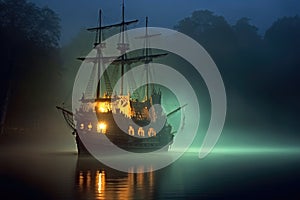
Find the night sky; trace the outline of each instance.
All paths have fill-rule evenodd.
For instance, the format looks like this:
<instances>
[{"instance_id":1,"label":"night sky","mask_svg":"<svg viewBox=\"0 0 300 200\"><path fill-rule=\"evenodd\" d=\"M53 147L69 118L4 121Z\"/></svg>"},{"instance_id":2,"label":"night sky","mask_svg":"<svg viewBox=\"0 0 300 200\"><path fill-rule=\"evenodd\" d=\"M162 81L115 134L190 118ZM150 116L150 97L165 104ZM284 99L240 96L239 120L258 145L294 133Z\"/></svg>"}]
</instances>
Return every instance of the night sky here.
<instances>
[{"instance_id":1,"label":"night sky","mask_svg":"<svg viewBox=\"0 0 300 200\"><path fill-rule=\"evenodd\" d=\"M250 18L252 23L258 27L261 34L263 34L266 29L271 26L274 21L283 16L293 16L300 13L300 2L296 0L250 0L246 1L228 0L156 0L127 0L125 2L127 19L139 19L140 23L136 26L143 26L143 19L148 15L150 19L150 25L159 27L172 28L180 20L190 15L194 11L207 9L214 12L215 14L224 16L229 23L234 24L239 18L244 17ZM87 1L81 0L66 1L54 0L30 0L40 6L47 6L59 14L62 28L61 43L65 44L70 41L70 39L76 35L80 29L96 25L97 12L100 7L103 11L104 19L104 23L111 23L120 20L121 2L120 0L111 0L107 1L101 0L91 0Z\"/></svg>"}]
</instances>

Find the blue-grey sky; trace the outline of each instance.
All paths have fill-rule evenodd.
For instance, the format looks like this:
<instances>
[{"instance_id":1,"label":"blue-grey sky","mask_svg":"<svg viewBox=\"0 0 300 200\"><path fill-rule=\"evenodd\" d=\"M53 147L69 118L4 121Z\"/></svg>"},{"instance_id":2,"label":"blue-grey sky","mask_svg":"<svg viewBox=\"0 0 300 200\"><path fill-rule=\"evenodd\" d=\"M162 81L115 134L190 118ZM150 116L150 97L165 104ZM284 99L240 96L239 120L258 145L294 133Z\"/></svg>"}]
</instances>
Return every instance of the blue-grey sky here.
<instances>
[{"instance_id":1,"label":"blue-grey sky","mask_svg":"<svg viewBox=\"0 0 300 200\"><path fill-rule=\"evenodd\" d=\"M125 0L126 12L126 19L140 19L138 26L143 26L145 16L149 16L150 20L150 26L156 26L160 27L171 28L181 19L190 15L194 10L207 9L213 11L215 14L224 16L230 24L234 24L236 20L242 17L247 17L251 19L251 23L257 26L261 35L277 18L284 16L289 16L300 15L300 0ZM104 24L115 22L120 20L121 10L121 0L28 0L35 3L39 6L47 6L60 15L62 28L61 43L65 44L75 37L80 28L85 28L96 25L97 21L97 14L100 7L103 11L103 16Z\"/></svg>"}]
</instances>

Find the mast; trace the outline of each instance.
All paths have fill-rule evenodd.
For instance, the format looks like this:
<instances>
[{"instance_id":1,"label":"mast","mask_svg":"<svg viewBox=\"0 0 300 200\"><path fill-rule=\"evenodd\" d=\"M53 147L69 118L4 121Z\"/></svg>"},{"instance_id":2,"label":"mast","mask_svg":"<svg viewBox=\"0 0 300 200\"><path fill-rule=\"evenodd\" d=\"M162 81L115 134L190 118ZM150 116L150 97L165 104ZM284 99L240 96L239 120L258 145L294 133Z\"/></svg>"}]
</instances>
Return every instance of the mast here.
<instances>
[{"instance_id":1,"label":"mast","mask_svg":"<svg viewBox=\"0 0 300 200\"><path fill-rule=\"evenodd\" d=\"M124 0L122 2L122 30L123 34L125 30L124 22L125 24L125 13L124 15L125 11ZM122 43L124 43L124 34L121 35L123 36L122 40Z\"/></svg>"},{"instance_id":2,"label":"mast","mask_svg":"<svg viewBox=\"0 0 300 200\"><path fill-rule=\"evenodd\" d=\"M148 51L149 51L148 46L148 41L149 43L148 38L148 15L146 18L146 31L145 35L146 39L145 43L146 41L145 48L145 54L146 58L145 63L146 67L145 65L146 69L146 101L148 101L149 97L149 69L148 54L149 56Z\"/></svg>"},{"instance_id":3,"label":"mast","mask_svg":"<svg viewBox=\"0 0 300 200\"><path fill-rule=\"evenodd\" d=\"M130 59L132 60L136 59L134 60L142 61L145 65L146 73L146 77L145 100L148 101L150 97L150 87L149 78L150 74L149 69L149 64L154 58L158 58L164 56L165 56L169 53L164 53L152 54L152 52L150 48L149 47L149 38L155 37L161 35L160 33L154 34L149 34L148 31L148 17L146 17L145 34L146 35L136 37L136 39L143 39L144 41L144 48L142 53L143 55L136 58ZM131 58L127 59L125 60L131 60L129 59Z\"/></svg>"},{"instance_id":4,"label":"mast","mask_svg":"<svg viewBox=\"0 0 300 200\"><path fill-rule=\"evenodd\" d=\"M127 50L129 49L129 44L127 43L125 43L125 30L127 25L138 22L138 20L125 21L125 7L124 0L122 2L122 18L120 23L112 24L110 25L102 26L101 22L101 18L99 21L99 26L86 29L89 31L96 31L97 36L98 35L100 41L100 45L102 48L101 40L102 34L102 30L107 29L109 29L115 27L120 27L121 37L117 48L120 52L121 56L121 58L116 60L121 63L121 83L120 94L123 95L124 83L123 77L125 69L125 64L127 61L126 55L125 55ZM88 59L92 60L95 58L89 58ZM79 58L80 60L84 60L83 58ZM107 60L111 60L113 59L109 59Z\"/></svg>"},{"instance_id":5,"label":"mast","mask_svg":"<svg viewBox=\"0 0 300 200\"><path fill-rule=\"evenodd\" d=\"M97 26L96 27L88 28L87 30L91 32L96 32L95 42L94 43L94 47L97 51L97 55L94 57L78 57L77 59L82 60L80 61L92 62L96 64L98 64L98 79L99 81L97 85L97 91L96 98L99 99L101 95L100 74L100 69L101 63L108 63L113 61L115 64L119 63L121 67L121 91L120 93L122 96L124 87L124 82L123 77L125 69L125 64L128 63L136 62L140 60L140 58L132 59L127 59L126 54L126 52L129 48L129 44L125 42L125 30L128 25L138 22L138 20L135 20L125 21L125 7L124 0L122 2L122 18L120 23L117 23L103 26L102 23L102 12L100 8L99 13L99 21ZM105 48L105 43L102 43L103 38L102 31L106 29L114 28L115 27L120 27L121 37L117 48L120 52L121 56L103 56L101 48ZM104 70L104 78L107 79L107 75Z\"/></svg>"},{"instance_id":6,"label":"mast","mask_svg":"<svg viewBox=\"0 0 300 200\"><path fill-rule=\"evenodd\" d=\"M125 40L124 36L125 30L125 11L124 0L122 2L122 23L121 30L122 28L121 37L121 45L119 49L121 53L122 57L121 68L121 88L120 95L123 95L124 83L123 77L124 73L124 69L125 65L124 67L125 54L127 49L125 47L125 42L124 44Z\"/></svg>"},{"instance_id":7,"label":"mast","mask_svg":"<svg viewBox=\"0 0 300 200\"><path fill-rule=\"evenodd\" d=\"M99 24L100 30L99 28L97 32L98 34L98 44L101 44L102 40L102 28L101 30L102 24L102 11L100 8L99 13Z\"/></svg>"},{"instance_id":8,"label":"mast","mask_svg":"<svg viewBox=\"0 0 300 200\"><path fill-rule=\"evenodd\" d=\"M102 24L102 11L100 8L99 13L99 25L100 29L97 30L96 35L96 40L94 45L97 49L97 53L98 63L97 61L98 69L98 74L97 78L98 82L97 89L96 99L99 99L101 95L101 83L100 79L101 69L101 63L100 65L102 54L102 50L101 52L102 44L102 28L101 30ZM96 46L99 45L99 47ZM98 39L97 37L98 35Z\"/></svg>"},{"instance_id":9,"label":"mast","mask_svg":"<svg viewBox=\"0 0 300 200\"><path fill-rule=\"evenodd\" d=\"M157 58L168 54L166 53L152 55L149 46L149 40L148 38L160 35L161 34L154 34L148 35L148 17L146 17L146 31L144 36L138 37L140 39L145 39L145 47L144 52L142 56L138 56L131 58L127 58L126 51L129 50L129 43L126 43L125 38L125 31L127 26L133 23L139 22L137 20L125 21L125 5L124 0L122 0L122 15L121 22L109 25L102 26L102 9L99 10L99 17L98 26L91 28L86 29L92 32L96 31L96 36L94 44L94 47L97 51L97 55L94 57L79 57L78 59L82 61L91 62L97 65L98 73L97 77L99 81L98 80L96 95L96 99L101 99L101 83L100 79L101 65L112 61L117 64L121 67L121 82L120 95L123 95L124 89L124 78L123 76L125 72L125 68L126 64L129 64L137 62L144 62L146 66L146 100L148 100L150 95L149 96L150 89L149 78L150 74L149 69L149 64L153 58ZM102 52L102 48L105 48L105 44L102 42L103 38L102 34L103 30L112 28L115 27L120 27L120 32L121 32L117 48L120 52L121 55L118 59L118 56L103 56ZM104 78L107 79L107 75L104 71Z\"/></svg>"},{"instance_id":10,"label":"mast","mask_svg":"<svg viewBox=\"0 0 300 200\"><path fill-rule=\"evenodd\" d=\"M143 53L145 57L144 61L146 69L146 93L145 98L146 96L146 101L148 101L150 97L149 90L150 92L149 87L150 89L149 78L150 73L149 70L149 64L152 60L152 58L163 56L167 55L165 54L160 54L152 55L152 52L150 48L149 50L149 38L160 35L161 34L150 34L149 36L148 29L148 15L146 18L145 35L145 36L139 38L141 38L145 39L145 42L144 53Z\"/></svg>"}]
</instances>

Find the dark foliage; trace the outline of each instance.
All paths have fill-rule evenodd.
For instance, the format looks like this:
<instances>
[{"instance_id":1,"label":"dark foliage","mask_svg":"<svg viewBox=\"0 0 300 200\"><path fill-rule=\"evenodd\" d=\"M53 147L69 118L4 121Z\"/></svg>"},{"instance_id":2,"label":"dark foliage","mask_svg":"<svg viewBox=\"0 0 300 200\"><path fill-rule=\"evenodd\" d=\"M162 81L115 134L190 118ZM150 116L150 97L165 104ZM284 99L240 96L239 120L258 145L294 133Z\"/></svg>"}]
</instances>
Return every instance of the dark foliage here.
<instances>
[{"instance_id":1,"label":"dark foliage","mask_svg":"<svg viewBox=\"0 0 300 200\"><path fill-rule=\"evenodd\" d=\"M215 61L222 75L227 90L229 111L229 120L235 119L238 124L243 124L242 120L250 125L254 124L256 120L260 120L262 116L268 120L257 122L260 124L266 123L275 125L296 125L296 121L300 121L298 115L300 108L298 103L300 98L299 86L300 58L299 60L300 50L300 20L299 16L291 17L284 17L278 20L268 29L262 38L258 33L258 28L250 24L248 18L241 18L233 25L229 25L224 18L206 10L204 11L196 11L190 16L180 21L175 27L178 31L182 32L190 36L199 42L209 53ZM250 113L240 105L250 108ZM242 99L239 103L236 99Z\"/></svg>"},{"instance_id":2,"label":"dark foliage","mask_svg":"<svg viewBox=\"0 0 300 200\"><path fill-rule=\"evenodd\" d=\"M35 4L27 2L26 0L2 0L0 3L0 39L1 71L0 76L1 84L1 88L0 92L1 96L1 116L2 120L6 117L6 127L10 129L22 127L24 123L30 126L37 126L47 115L41 113L54 101L56 93L53 91L57 86L58 74L60 62L59 54L60 20L57 14L47 7L43 8L39 8Z\"/></svg>"}]
</instances>

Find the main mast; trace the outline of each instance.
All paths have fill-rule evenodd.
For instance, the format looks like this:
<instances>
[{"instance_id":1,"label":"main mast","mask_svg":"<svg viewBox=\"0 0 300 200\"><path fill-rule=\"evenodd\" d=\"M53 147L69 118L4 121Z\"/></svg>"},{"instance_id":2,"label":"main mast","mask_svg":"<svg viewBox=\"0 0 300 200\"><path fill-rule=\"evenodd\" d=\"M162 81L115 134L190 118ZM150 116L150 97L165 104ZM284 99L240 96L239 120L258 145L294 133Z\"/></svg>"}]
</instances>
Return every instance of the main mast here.
<instances>
[{"instance_id":1,"label":"main mast","mask_svg":"<svg viewBox=\"0 0 300 200\"><path fill-rule=\"evenodd\" d=\"M101 69L101 58L103 57L101 48L105 47L102 44L102 28L101 30L102 24L102 11L100 8L99 13L99 25L100 29L97 30L96 35L94 46L97 50L97 56L98 60L97 62L98 68L98 72L97 81L98 79L97 90L96 99L99 99L101 95L101 83L100 79Z\"/></svg>"},{"instance_id":2,"label":"main mast","mask_svg":"<svg viewBox=\"0 0 300 200\"><path fill-rule=\"evenodd\" d=\"M98 65L98 79L97 92L96 99L100 98L101 94L100 89L101 91L100 78L101 62L104 63L107 61L111 61L114 57L103 57L102 50L100 49L105 48L105 43L102 43L102 31L106 29L109 29L115 27L120 27L121 36L117 49L120 51L121 57L120 59L116 59L116 61L120 62L121 66L121 84L120 95L123 95L124 86L124 82L123 77L125 69L125 64L127 59L126 56L126 51L129 50L129 44L125 42L125 30L127 25L138 22L138 20L125 21L125 9L124 0L122 2L122 19L120 23L113 24L104 26L102 26L102 12L100 9L99 14L99 23L97 27L90 28L86 29L91 32L96 31L96 37L95 41L94 46L97 50L97 56L93 57L79 58L80 60L84 60L96 62Z\"/></svg>"},{"instance_id":3,"label":"main mast","mask_svg":"<svg viewBox=\"0 0 300 200\"><path fill-rule=\"evenodd\" d=\"M148 39L148 17L146 17L146 31L145 36L146 40L145 43L146 41L145 48L145 54L146 58L145 62L146 68L146 101L148 101L149 97L149 52L148 54L149 49L148 46L149 48Z\"/></svg>"},{"instance_id":4,"label":"main mast","mask_svg":"<svg viewBox=\"0 0 300 200\"><path fill-rule=\"evenodd\" d=\"M84 60L88 62L94 62L98 67L98 79L96 99L101 99L101 85L100 80L101 64L108 63L112 61L116 64L118 64L120 68L121 81L120 88L120 95L123 95L124 89L124 80L123 76L125 72L125 68L126 64L137 62L143 62L146 66L146 100L150 99L150 92L149 75L150 77L149 68L149 64L153 58L156 58L167 55L167 53L153 54L151 53L151 49L149 49L149 38L156 36L161 34L148 34L148 17L146 17L146 24L145 35L137 38L145 40L145 44L144 48L143 55L129 58L128 59L126 53L129 48L129 44L125 40L125 36L126 27L131 24L139 21L137 20L125 21L125 9L124 0L122 2L122 15L121 22L119 23L108 25L102 26L102 12L100 8L99 13L99 19L97 27L89 28L87 30L92 32L96 31L96 36L95 40L94 47L97 51L97 55L94 57L87 57L77 58L83 61ZM120 34L119 43L117 44L117 48L120 52L120 56L104 56L103 55L102 49L105 48L105 43L102 43L103 38L102 34L103 30L112 28L115 27L120 27ZM105 85L107 80L106 81L107 76L106 72L103 73L105 80ZM110 92L109 90L105 92Z\"/></svg>"},{"instance_id":5,"label":"main mast","mask_svg":"<svg viewBox=\"0 0 300 200\"><path fill-rule=\"evenodd\" d=\"M119 49L122 56L121 57L122 61L121 62L121 84L120 95L123 95L124 83L124 79L123 79L125 64L124 62L126 58L125 55L126 52L129 48L129 44L127 43L125 44L125 12L124 0L122 2L122 15L121 32L121 43L119 45L118 49Z\"/></svg>"}]
</instances>

